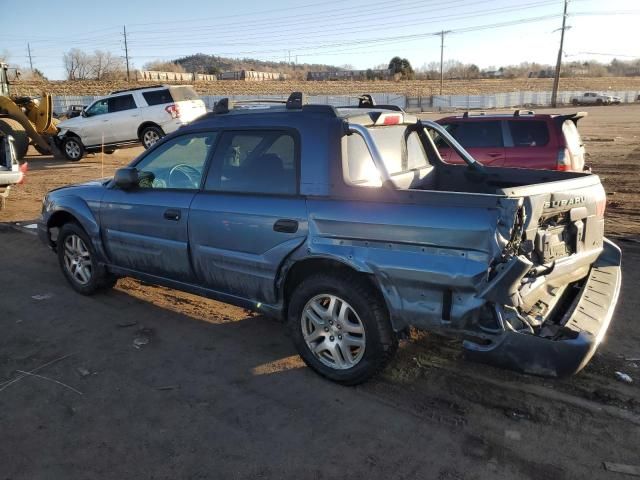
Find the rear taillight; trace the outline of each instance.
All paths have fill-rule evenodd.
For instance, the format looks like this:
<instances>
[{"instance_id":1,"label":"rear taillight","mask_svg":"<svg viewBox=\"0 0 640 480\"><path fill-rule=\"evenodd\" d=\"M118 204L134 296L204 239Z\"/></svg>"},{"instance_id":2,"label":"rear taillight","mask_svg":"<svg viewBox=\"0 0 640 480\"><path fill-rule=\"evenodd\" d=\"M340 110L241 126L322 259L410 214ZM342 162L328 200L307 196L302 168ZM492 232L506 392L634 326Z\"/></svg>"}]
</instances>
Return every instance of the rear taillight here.
<instances>
[{"instance_id":1,"label":"rear taillight","mask_svg":"<svg viewBox=\"0 0 640 480\"><path fill-rule=\"evenodd\" d=\"M571 158L571 154L567 148L563 148L558 151L556 169L560 171L567 171L571 170L572 165Z\"/></svg>"},{"instance_id":2,"label":"rear taillight","mask_svg":"<svg viewBox=\"0 0 640 480\"><path fill-rule=\"evenodd\" d=\"M180 117L180 109L178 105L176 104L171 104L165 107L165 111L170 114L173 119L176 119Z\"/></svg>"},{"instance_id":3,"label":"rear taillight","mask_svg":"<svg viewBox=\"0 0 640 480\"><path fill-rule=\"evenodd\" d=\"M606 194L603 189L596 199L596 216L600 218L603 218L605 213L607 197L606 199Z\"/></svg>"}]
</instances>

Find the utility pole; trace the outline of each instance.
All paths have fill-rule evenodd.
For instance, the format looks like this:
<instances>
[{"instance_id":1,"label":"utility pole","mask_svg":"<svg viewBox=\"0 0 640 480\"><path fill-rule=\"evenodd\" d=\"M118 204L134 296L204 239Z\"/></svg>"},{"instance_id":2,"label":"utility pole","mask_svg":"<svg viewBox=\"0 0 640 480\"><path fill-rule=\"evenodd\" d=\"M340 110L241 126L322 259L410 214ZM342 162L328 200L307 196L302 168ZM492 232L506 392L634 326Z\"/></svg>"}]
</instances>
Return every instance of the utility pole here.
<instances>
[{"instance_id":1,"label":"utility pole","mask_svg":"<svg viewBox=\"0 0 640 480\"><path fill-rule=\"evenodd\" d=\"M125 53L126 63L127 81L130 81L129 57L128 53L127 36L126 30L126 26L127 25L123 26L124 40Z\"/></svg>"},{"instance_id":2,"label":"utility pole","mask_svg":"<svg viewBox=\"0 0 640 480\"><path fill-rule=\"evenodd\" d=\"M441 38L441 48L440 69L440 95L442 95L443 91L443 59L444 39L444 35L451 32L452 31L446 31L442 30L439 34Z\"/></svg>"},{"instance_id":3,"label":"utility pole","mask_svg":"<svg viewBox=\"0 0 640 480\"><path fill-rule=\"evenodd\" d=\"M28 55L30 64L30 68L31 72L33 72L33 68L32 57L30 48L30 44L29 43L27 44L28 48Z\"/></svg>"},{"instance_id":4,"label":"utility pole","mask_svg":"<svg viewBox=\"0 0 640 480\"><path fill-rule=\"evenodd\" d=\"M564 0L564 9L562 21L561 34L560 41L560 45L558 53L555 73L552 94L551 102L551 106L555 108L557 105L557 96L559 85L561 65L562 60L563 48L564 36L566 28L566 23L568 3L569 0Z\"/></svg>"}]
</instances>

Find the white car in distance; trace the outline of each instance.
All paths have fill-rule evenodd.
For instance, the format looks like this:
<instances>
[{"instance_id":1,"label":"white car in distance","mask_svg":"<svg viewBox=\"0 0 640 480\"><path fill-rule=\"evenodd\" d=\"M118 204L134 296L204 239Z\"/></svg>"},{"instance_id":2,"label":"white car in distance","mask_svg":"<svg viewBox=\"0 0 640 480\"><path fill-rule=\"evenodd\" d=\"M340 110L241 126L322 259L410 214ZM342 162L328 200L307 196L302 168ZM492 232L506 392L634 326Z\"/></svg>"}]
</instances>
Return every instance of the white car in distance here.
<instances>
[{"instance_id":1,"label":"white car in distance","mask_svg":"<svg viewBox=\"0 0 640 480\"><path fill-rule=\"evenodd\" d=\"M161 138L206 113L206 106L191 86L157 85L113 92L109 95L93 102L79 116L62 121L58 125L58 133L55 140L63 155L69 160L78 161L87 153L97 152L102 150L106 153L112 153L118 148L142 144L145 148L149 148Z\"/></svg>"}]
</instances>

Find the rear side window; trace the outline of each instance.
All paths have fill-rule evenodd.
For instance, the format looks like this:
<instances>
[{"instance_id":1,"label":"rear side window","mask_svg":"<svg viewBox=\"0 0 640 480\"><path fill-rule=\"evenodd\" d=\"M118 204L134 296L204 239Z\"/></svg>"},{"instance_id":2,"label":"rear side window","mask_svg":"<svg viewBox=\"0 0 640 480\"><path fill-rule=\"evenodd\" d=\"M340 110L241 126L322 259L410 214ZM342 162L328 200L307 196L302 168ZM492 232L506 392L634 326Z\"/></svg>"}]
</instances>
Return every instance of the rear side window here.
<instances>
[{"instance_id":1,"label":"rear side window","mask_svg":"<svg viewBox=\"0 0 640 480\"><path fill-rule=\"evenodd\" d=\"M158 90L143 92L142 94L145 100L149 106L173 103L173 100L170 93L168 89L161 89L163 90Z\"/></svg>"},{"instance_id":2,"label":"rear side window","mask_svg":"<svg viewBox=\"0 0 640 480\"><path fill-rule=\"evenodd\" d=\"M406 126L370 128L369 131L381 154L387 170L391 176L397 175L429 166L428 160L421 141L416 131L408 131ZM359 135L354 134L346 137L343 147L343 156L347 159L344 171L345 180L349 183L361 186L381 186L380 176L365 142Z\"/></svg>"},{"instance_id":3,"label":"rear side window","mask_svg":"<svg viewBox=\"0 0 640 480\"><path fill-rule=\"evenodd\" d=\"M547 145L549 141L549 135L547 123L543 121L509 121L508 123L514 147L541 147Z\"/></svg>"},{"instance_id":4,"label":"rear side window","mask_svg":"<svg viewBox=\"0 0 640 480\"><path fill-rule=\"evenodd\" d=\"M122 96L112 97L108 99L108 109L109 113L112 113L136 108L136 104L132 95L120 95Z\"/></svg>"},{"instance_id":5,"label":"rear side window","mask_svg":"<svg viewBox=\"0 0 640 480\"><path fill-rule=\"evenodd\" d=\"M462 122L449 124L448 129L449 133L465 148L481 148L502 147L503 143L501 121L473 121L471 122Z\"/></svg>"},{"instance_id":6,"label":"rear side window","mask_svg":"<svg viewBox=\"0 0 640 480\"><path fill-rule=\"evenodd\" d=\"M288 133L280 131L252 131L250 132L228 132L223 135L216 153L211 172L207 179L205 189L210 190L231 192L254 193L281 194L291 195L297 193L296 143L294 137Z\"/></svg>"}]
</instances>

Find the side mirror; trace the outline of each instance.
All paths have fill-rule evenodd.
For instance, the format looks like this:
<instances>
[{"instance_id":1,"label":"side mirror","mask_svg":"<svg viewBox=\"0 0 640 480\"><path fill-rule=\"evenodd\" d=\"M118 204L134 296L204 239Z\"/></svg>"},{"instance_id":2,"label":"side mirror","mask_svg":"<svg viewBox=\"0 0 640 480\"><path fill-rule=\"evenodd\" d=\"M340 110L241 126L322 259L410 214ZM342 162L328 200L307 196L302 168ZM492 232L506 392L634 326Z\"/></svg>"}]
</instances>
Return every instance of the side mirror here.
<instances>
[{"instance_id":1,"label":"side mirror","mask_svg":"<svg viewBox=\"0 0 640 480\"><path fill-rule=\"evenodd\" d=\"M83 109L80 114L83 117L87 117L89 116L86 111L87 110Z\"/></svg>"},{"instance_id":2,"label":"side mirror","mask_svg":"<svg viewBox=\"0 0 640 480\"><path fill-rule=\"evenodd\" d=\"M127 167L116 170L114 178L115 185L119 188L123 190L129 190L134 188L138 186L139 182L139 177L138 170L133 167Z\"/></svg>"}]
</instances>

